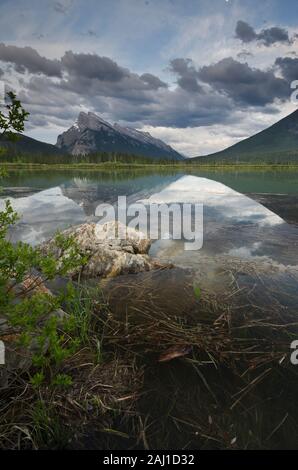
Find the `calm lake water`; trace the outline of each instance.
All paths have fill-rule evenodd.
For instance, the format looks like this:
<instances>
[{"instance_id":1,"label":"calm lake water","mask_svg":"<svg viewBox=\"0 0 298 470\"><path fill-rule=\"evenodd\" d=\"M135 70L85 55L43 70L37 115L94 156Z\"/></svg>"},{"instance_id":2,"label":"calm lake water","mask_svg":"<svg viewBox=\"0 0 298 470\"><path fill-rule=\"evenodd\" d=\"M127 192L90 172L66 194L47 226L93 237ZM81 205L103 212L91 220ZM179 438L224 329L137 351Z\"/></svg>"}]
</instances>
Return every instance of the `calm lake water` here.
<instances>
[{"instance_id":1,"label":"calm lake water","mask_svg":"<svg viewBox=\"0 0 298 470\"><path fill-rule=\"evenodd\" d=\"M4 199L8 197L21 218L11 235L13 241L22 240L35 245L50 237L56 230L87 221L96 221L96 209L100 203L115 203L118 196L126 195L129 202L144 200L151 202L198 202L204 205L204 241L202 249L195 251L184 251L184 242L175 240L163 240L154 242L151 249L151 255L182 268L191 269L194 277L205 283L218 284L218 271L221 267L242 261L253 262L264 271L264 267L269 271L273 269L280 285L284 284L286 290L298 291L296 279L298 260L298 172L283 171L267 172L243 171L244 172L210 171L188 173L172 171L81 171L55 171L50 172L42 171L14 171L1 183L4 188L0 202L0 209L4 204ZM225 286L228 281L221 278L219 285Z\"/></svg>"},{"instance_id":2,"label":"calm lake water","mask_svg":"<svg viewBox=\"0 0 298 470\"><path fill-rule=\"evenodd\" d=\"M293 325L288 343L297 338L298 274L298 172L281 171L275 172L197 172L187 173L171 171L152 172L130 171L94 172L80 171L31 171L13 172L1 183L4 187L0 201L0 211L4 204L5 198L9 198L21 218L10 234L12 241L22 240L35 245L45 240L58 230L87 221L96 221L96 210L101 203L115 203L118 196L127 195L128 202L145 201L149 202L202 203L204 208L204 240L202 249L195 251L184 251L184 241L170 240L154 241L150 254L165 262L172 262L176 268L122 276L101 283L114 315L138 321L139 312L153 318L162 312L162 318L186 316L190 322L204 321L205 311L217 312L217 306L227 314L229 325L243 318L257 323L268 322L273 325L269 340L277 344L280 340L273 327L277 325ZM226 417L225 405L215 404L209 392L209 382L216 391L222 385L225 391L231 386L229 373L218 375L214 368L190 368L188 362L171 361L166 367L149 357L147 362L151 365L145 375L145 394L140 406L144 416L156 416L156 427L150 428L153 448L159 448L161 439L168 439L168 448L186 448L196 445L193 429L202 418L202 408ZM276 448L297 448L297 433L289 418L284 425L284 416L291 415L287 405L295 404L295 389L279 375L277 385L266 382L261 393L261 401L255 411L249 411L255 403L254 394L245 413L242 403L239 416L231 419L240 435L243 427L258 439L260 422L265 436L271 436L282 422L282 431L275 442L267 445ZM188 420L196 424L189 429L180 425ZM194 294L196 285L202 290L199 301ZM91 433L87 440L90 447L93 438ZM288 395L283 395L285 384L289 390ZM207 382L208 394L202 394ZM224 402L226 392L220 392ZM236 393L232 385L230 393ZM293 399L283 398L293 395Z\"/></svg>"}]
</instances>

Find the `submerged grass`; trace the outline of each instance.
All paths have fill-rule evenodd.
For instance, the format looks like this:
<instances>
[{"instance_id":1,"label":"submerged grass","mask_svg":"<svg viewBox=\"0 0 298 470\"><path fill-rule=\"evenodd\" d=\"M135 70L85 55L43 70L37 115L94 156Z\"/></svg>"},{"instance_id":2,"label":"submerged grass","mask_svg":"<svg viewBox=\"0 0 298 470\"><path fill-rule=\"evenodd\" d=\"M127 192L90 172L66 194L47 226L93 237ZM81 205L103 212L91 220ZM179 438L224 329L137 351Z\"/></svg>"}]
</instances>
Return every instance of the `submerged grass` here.
<instances>
[{"instance_id":1,"label":"submerged grass","mask_svg":"<svg viewBox=\"0 0 298 470\"><path fill-rule=\"evenodd\" d=\"M120 449L135 448L156 449L297 448L298 426L298 412L295 398L297 391L297 370L289 361L289 346L297 327L289 312L281 322L278 306L272 309L270 319L264 309L251 304L243 310L243 292L235 287L233 291L219 298L203 290L197 302L197 317L170 315L150 302L150 308L128 309L122 316L113 314L100 291L82 288L65 309L72 312L76 319L76 334L80 336L83 347L62 363L60 373L72 377L72 383L56 386L44 383L35 388L28 380L33 368L8 370L8 383L0 391L0 448L66 449L75 448Z\"/></svg>"}]
</instances>

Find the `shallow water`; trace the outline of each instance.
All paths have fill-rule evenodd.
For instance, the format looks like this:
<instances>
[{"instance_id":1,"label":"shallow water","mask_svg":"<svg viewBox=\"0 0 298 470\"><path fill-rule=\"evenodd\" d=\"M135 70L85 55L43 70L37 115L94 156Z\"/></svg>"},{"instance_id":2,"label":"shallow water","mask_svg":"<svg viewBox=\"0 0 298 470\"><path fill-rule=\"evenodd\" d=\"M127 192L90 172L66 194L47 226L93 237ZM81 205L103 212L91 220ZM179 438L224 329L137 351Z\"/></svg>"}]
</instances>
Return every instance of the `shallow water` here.
<instances>
[{"instance_id":1,"label":"shallow water","mask_svg":"<svg viewBox=\"0 0 298 470\"><path fill-rule=\"evenodd\" d=\"M182 318L195 325L211 320L212 328L223 313L229 315L228 323L236 324L239 319L270 324L270 343L278 345L285 324L291 325L291 334L285 344L297 338L298 270L298 172L194 172L188 174L172 171L134 173L125 171L101 172L22 171L12 173L5 179L0 208L4 206L4 198L8 196L21 218L10 234L12 241L23 240L35 245L50 237L56 230L87 221L96 221L96 209L102 203L115 203L118 196L127 195L129 201L182 203L187 202L204 204L203 247L196 251L184 251L184 240L160 240L153 243L149 254L165 262L172 262L176 268L122 276L101 283L103 291L115 316L130 322L144 321L146 316L152 321L160 317L171 325L170 317ZM138 405L143 416L151 415L152 421L146 433L152 448L202 448L197 436L202 426L211 436L214 431L212 421L219 422L227 436L227 447L236 434L240 448L297 448L296 404L297 376L286 381L278 368L277 378L264 383L264 387L245 396L245 407L242 402L238 415L231 413L230 401L238 387L242 390L250 374L246 371L237 383L228 368L192 367L192 356L164 364L157 362L156 357L143 351L148 363L144 379L144 392ZM218 448L219 444L204 434L206 438L205 448ZM92 448L94 435L86 436L86 446ZM200 286L201 298L194 296L194 286ZM258 336L262 345L264 331L253 330ZM156 346L156 352L163 348L163 337ZM286 415L292 417L281 426ZM274 325L281 326L281 330L274 331ZM279 431L268 440L275 428ZM256 367L256 378L260 373ZM99 442L95 439L95 449Z\"/></svg>"},{"instance_id":2,"label":"shallow water","mask_svg":"<svg viewBox=\"0 0 298 470\"><path fill-rule=\"evenodd\" d=\"M298 261L298 211L296 207L298 196L298 172L283 171L253 172L247 171L239 172L217 171L184 173L172 171L104 171L63 171L55 170L51 172L39 171L12 171L2 184L4 188L0 202L0 209L4 204L4 200L7 196L22 218L10 234L13 241L21 240L34 244L40 243L51 236L56 230L87 221L96 221L96 208L103 203L115 203L118 196L126 195L129 202L142 201L146 203L200 203L204 206L203 243L202 249L195 251L185 251L183 240L161 240L153 242L150 254L166 262L171 262L180 268L187 268L193 271L193 277L209 287L225 284L222 279L218 283L218 271L240 260L257 263L259 269L265 266L268 273L273 268L273 274L281 277L280 282L292 290L297 290L296 278ZM291 273L291 280L286 276Z\"/></svg>"},{"instance_id":3,"label":"shallow water","mask_svg":"<svg viewBox=\"0 0 298 470\"><path fill-rule=\"evenodd\" d=\"M194 263L201 253L213 255L220 253L242 257L268 257L286 264L297 264L297 235L298 211L293 210L291 223L286 223L285 207L295 206L298 195L298 173L288 171L268 172L222 172L218 171L187 174L179 172L137 172L118 171L104 172L72 171L68 172L55 170L51 172L39 171L24 171L12 172L3 182L4 187L0 204L3 206L3 199L8 196L16 209L22 217L12 236L14 240L25 240L34 244L44 240L58 229L88 220L96 220L95 213L99 204L107 202L115 202L118 196L127 195L128 201L149 200L149 202L196 202L204 204L204 247L192 257ZM177 251L177 242L173 248L169 242L164 249L158 246L163 244L158 242L152 251Z\"/></svg>"}]
</instances>

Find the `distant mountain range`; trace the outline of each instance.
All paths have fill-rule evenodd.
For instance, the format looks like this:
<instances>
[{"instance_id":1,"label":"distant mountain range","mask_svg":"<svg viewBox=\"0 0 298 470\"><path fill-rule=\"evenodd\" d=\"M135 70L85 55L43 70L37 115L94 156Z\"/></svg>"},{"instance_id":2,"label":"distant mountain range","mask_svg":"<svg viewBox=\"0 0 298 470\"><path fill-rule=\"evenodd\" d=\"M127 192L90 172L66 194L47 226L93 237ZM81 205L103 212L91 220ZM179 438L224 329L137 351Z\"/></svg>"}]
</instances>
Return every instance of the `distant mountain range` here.
<instances>
[{"instance_id":1,"label":"distant mountain range","mask_svg":"<svg viewBox=\"0 0 298 470\"><path fill-rule=\"evenodd\" d=\"M38 154L46 156L59 155L64 155L81 156L99 153L119 153L127 155L133 155L155 159L174 160L183 160L184 156L162 141L153 137L148 133L135 130L135 129L121 126L117 124L112 125L93 113L85 113L81 112L78 117L74 125L70 127L67 131L58 136L56 145L47 144L23 135L19 135L19 139L15 142L10 142L6 139L0 137L0 145L9 148L11 154L31 155Z\"/></svg>"},{"instance_id":2,"label":"distant mountain range","mask_svg":"<svg viewBox=\"0 0 298 470\"><path fill-rule=\"evenodd\" d=\"M137 155L159 159L180 160L184 160L184 157L162 141L152 137L148 132L141 132L131 128L123 127L117 124L112 125L91 112L87 113L81 112L75 124L69 129L58 137L56 145L62 153L68 153L74 155L85 155L100 152L120 152L123 154L128 154Z\"/></svg>"},{"instance_id":3,"label":"distant mountain range","mask_svg":"<svg viewBox=\"0 0 298 470\"><path fill-rule=\"evenodd\" d=\"M66 155L79 156L106 152L108 154L116 153L124 155L131 155L155 159L172 160L184 160L184 156L162 141L153 137L148 132L143 132L116 124L112 125L93 113L85 113L81 112L73 126L58 136L56 145L47 144L23 135L19 135L19 139L12 143L0 137L0 145L9 148L9 155L38 155L42 157L56 156L55 161L63 156L64 164ZM191 161L202 163L213 163L224 162L236 163L246 162L250 163L259 162L281 163L286 162L298 162L298 110L268 128L224 150L206 156L194 157Z\"/></svg>"},{"instance_id":4,"label":"distant mountain range","mask_svg":"<svg viewBox=\"0 0 298 470\"><path fill-rule=\"evenodd\" d=\"M236 162L245 162L264 161L275 163L280 163L284 161L289 162L298 162L298 109L289 115L268 128L224 150L208 155L200 157L195 157L194 160L206 163L223 161Z\"/></svg>"}]
</instances>

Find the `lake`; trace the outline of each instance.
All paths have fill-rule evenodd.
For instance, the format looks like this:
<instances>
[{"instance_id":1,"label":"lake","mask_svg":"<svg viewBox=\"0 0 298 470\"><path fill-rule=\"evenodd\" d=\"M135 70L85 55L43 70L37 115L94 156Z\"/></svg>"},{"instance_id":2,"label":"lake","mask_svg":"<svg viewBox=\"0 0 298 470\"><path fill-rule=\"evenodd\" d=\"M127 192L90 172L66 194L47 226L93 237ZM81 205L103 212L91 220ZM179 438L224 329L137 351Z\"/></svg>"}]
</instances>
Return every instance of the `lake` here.
<instances>
[{"instance_id":1,"label":"lake","mask_svg":"<svg viewBox=\"0 0 298 470\"><path fill-rule=\"evenodd\" d=\"M214 171L193 172L189 174L172 171L151 172L133 171L54 171L50 172L40 171L14 171L3 181L2 204L5 197L9 197L15 208L22 217L12 235L13 240L22 240L34 244L44 241L58 229L90 220L96 220L95 213L99 204L116 202L118 196L126 195L129 202L146 199L151 201L164 202L164 196L170 202L201 202L204 206L204 245L195 258L203 254L222 254L243 257L267 257L274 261L292 265L296 263L295 253L298 217L298 172L283 171L269 172L242 171L244 172ZM157 253L160 243L156 243L152 252ZM166 193L170 187L171 201ZM195 262L193 255L190 263Z\"/></svg>"},{"instance_id":2,"label":"lake","mask_svg":"<svg viewBox=\"0 0 298 470\"><path fill-rule=\"evenodd\" d=\"M8 196L21 218L11 234L12 241L22 240L35 245L49 238L52 234L69 226L85 222L98 220L95 215L97 207L103 203L115 203L118 196L126 195L128 202L144 201L161 203L166 202L188 202L204 204L204 240L202 249L195 251L185 251L183 242L179 240L157 240L152 245L150 254L165 262L170 262L181 268L190 269L194 280L213 288L219 284L223 290L229 282L229 276L224 280L222 275L218 283L218 271L240 263L242 267L253 265L262 271L272 274L285 291L297 292L296 278L298 261L298 172L286 171L192 171L188 173L173 170L151 171L130 170L126 171L22 171L11 171L2 183L3 189L0 207L4 206L4 198Z\"/></svg>"},{"instance_id":3,"label":"lake","mask_svg":"<svg viewBox=\"0 0 298 470\"><path fill-rule=\"evenodd\" d=\"M118 196L126 195L129 202L143 201L147 203L203 203L203 247L196 251L185 251L183 240L157 240L152 243L150 254L166 263L173 263L173 269L126 275L103 282L102 287L114 314L133 322L140 312L152 321L162 315L161 321L185 317L193 324L204 324L206 314L215 315L214 332L223 315L225 322L239 341L245 341L251 330L258 339L253 348L244 353L248 355L254 353L264 360L263 343L267 334L274 348L281 344L280 334L286 351L282 362L276 364L276 381L268 378L256 392L253 385L264 379L255 363L255 376L246 371L239 379L240 396L244 398L232 413L228 403L238 404L235 381L228 368L233 369L233 360L224 371L213 367L212 354L206 359L200 349L196 352L200 367L190 357L184 361L172 361L165 366L145 351L148 366L145 375L144 393L138 406L146 421L149 412L153 418L148 431L152 448L196 448L196 437L199 424L205 426L206 449L216 445L206 432L212 434L213 420L223 421L229 439L237 434L240 447L259 447L263 441L270 448L296 448L297 436L295 395L298 383L280 366L290 350L291 340L297 339L298 271L298 172L284 171L192 171L188 173L180 171L63 171L52 171L12 171L2 182L3 188L0 209L4 206L4 199L8 197L21 218L9 235L13 241L21 240L36 245L48 238L59 229L89 221L97 221L96 211L101 203L116 203ZM239 318L244 318L247 330L242 337L238 324ZM268 360L268 371L276 359L270 353ZM92 446L94 435L86 436L87 446ZM198 286L201 294L199 299L193 294ZM289 337L283 328L289 325ZM247 396L245 387L253 392ZM289 371L295 375L294 365Z\"/></svg>"}]
</instances>

